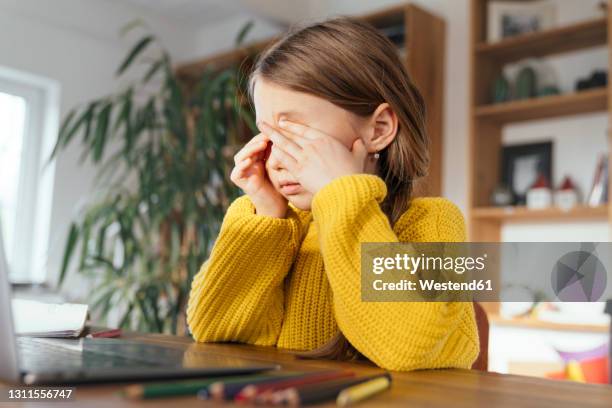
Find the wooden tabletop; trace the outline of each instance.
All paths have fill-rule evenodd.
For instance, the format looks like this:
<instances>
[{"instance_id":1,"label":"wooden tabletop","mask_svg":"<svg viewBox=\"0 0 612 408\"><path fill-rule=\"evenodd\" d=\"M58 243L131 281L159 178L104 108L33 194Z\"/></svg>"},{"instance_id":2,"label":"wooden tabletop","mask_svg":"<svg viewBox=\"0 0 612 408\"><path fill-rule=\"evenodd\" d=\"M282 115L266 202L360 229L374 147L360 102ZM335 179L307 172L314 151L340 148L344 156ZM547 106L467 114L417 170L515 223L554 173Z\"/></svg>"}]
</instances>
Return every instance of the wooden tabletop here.
<instances>
[{"instance_id":1,"label":"wooden tabletop","mask_svg":"<svg viewBox=\"0 0 612 408\"><path fill-rule=\"evenodd\" d=\"M365 407L481 407L612 407L612 386L587 384L477 371L471 370L445 369L392 373L393 382L392 389L358 405ZM380 372L378 368L362 363L346 363L331 361L298 359L291 353L273 348L231 344L195 344L189 338L160 335L135 335L128 338L187 350L190 359L197 361L198 355L213 353L224 356L237 356L268 363L276 363L289 370L351 369L357 373L365 375ZM67 406L111 406L115 408L140 406L157 407L179 404L181 408L190 407L217 406L213 403L200 401L193 397L143 401L132 401L124 399L116 393L123 385L79 385L76 390L76 403ZM59 407L57 401L45 403L24 403L12 406ZM0 384L0 389L9 388L7 384ZM228 403L220 406L233 406Z\"/></svg>"}]
</instances>

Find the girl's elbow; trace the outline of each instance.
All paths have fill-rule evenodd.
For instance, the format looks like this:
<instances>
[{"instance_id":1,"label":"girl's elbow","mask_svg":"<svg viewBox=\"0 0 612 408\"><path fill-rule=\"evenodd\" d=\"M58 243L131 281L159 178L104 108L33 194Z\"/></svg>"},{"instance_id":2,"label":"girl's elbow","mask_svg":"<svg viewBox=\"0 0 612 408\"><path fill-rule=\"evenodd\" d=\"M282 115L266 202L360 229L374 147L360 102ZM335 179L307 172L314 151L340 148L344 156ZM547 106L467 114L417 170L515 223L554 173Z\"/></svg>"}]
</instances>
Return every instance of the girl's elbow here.
<instances>
[{"instance_id":1,"label":"girl's elbow","mask_svg":"<svg viewBox=\"0 0 612 408\"><path fill-rule=\"evenodd\" d=\"M438 356L432 356L402 355L378 358L372 360L376 365L383 369L391 371L397 371L404 372L425 369L458 368L470 368L477 357L478 353L477 349L469 350L464 354L455 354L441 358Z\"/></svg>"},{"instance_id":2,"label":"girl's elbow","mask_svg":"<svg viewBox=\"0 0 612 408\"><path fill-rule=\"evenodd\" d=\"M377 351L373 353L362 353L378 366L384 369L392 371L410 371L422 369L457 368L463 368L470 369L480 353L478 340L460 336L457 332L457 335L462 338L455 338L451 341L446 340L433 343L428 347L416 349L413 342L405 342L403 346L392 347L388 344L381 344Z\"/></svg>"}]
</instances>

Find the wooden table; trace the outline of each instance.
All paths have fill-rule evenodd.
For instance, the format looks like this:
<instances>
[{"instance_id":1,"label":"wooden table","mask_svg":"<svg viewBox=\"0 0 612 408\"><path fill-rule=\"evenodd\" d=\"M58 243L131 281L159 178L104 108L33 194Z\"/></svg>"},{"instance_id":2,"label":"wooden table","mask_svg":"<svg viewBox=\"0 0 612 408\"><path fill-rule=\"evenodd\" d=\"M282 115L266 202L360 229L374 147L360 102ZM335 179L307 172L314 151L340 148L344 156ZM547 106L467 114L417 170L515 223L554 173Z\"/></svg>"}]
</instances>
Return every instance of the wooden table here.
<instances>
[{"instance_id":1,"label":"wooden table","mask_svg":"<svg viewBox=\"0 0 612 408\"><path fill-rule=\"evenodd\" d=\"M391 389L359 405L365 407L514 407L612 407L612 386L575 383L512 375L455 369L408 372L392 372L393 384ZM269 363L276 363L289 370L311 370L347 368L364 375L380 372L378 368L362 363L346 363L331 361L298 359L291 353L274 348L227 344L195 344L189 338L160 335L144 335L132 334L129 338L187 350L191 359L196 359L199 353L212 353L225 356L238 356ZM62 405L73 407L82 406L90 407L111 406L115 408L140 406L155 407L161 406L199 407L216 406L212 403L200 401L193 397L143 401L129 401L116 394L121 385L78 385L76 392L76 404L40 403L23 403L15 406L46 406L57 408ZM0 384L0 389L8 388L7 384ZM219 406L232 406L228 403Z\"/></svg>"}]
</instances>

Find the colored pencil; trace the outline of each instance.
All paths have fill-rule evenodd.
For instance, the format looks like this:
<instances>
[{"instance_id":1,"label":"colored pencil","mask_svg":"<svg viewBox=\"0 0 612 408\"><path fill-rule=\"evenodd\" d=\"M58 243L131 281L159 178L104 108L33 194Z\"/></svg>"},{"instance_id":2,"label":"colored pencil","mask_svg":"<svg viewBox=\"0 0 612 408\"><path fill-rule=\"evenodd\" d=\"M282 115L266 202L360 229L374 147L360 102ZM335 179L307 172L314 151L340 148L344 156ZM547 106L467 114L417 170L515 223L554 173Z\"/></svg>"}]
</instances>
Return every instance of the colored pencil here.
<instances>
[{"instance_id":1,"label":"colored pencil","mask_svg":"<svg viewBox=\"0 0 612 408\"><path fill-rule=\"evenodd\" d=\"M127 386L122 390L121 394L126 397L132 399L140 399L159 398L175 396L190 395L198 395L199 392L212 384L222 381L228 382L232 381L236 382L253 381L263 377L268 378L279 378L278 374L254 374L250 375L229 376L216 377L200 380L173 381L165 383L152 383L144 385L139 384ZM299 373L293 373L296 375Z\"/></svg>"},{"instance_id":2,"label":"colored pencil","mask_svg":"<svg viewBox=\"0 0 612 408\"><path fill-rule=\"evenodd\" d=\"M123 396L130 399L143 399L158 398L187 395L196 395L198 391L214 382L218 381L222 378L216 377L207 380L187 381L179 381L164 383L157 383L145 385L133 385L125 387L122 392Z\"/></svg>"},{"instance_id":3,"label":"colored pencil","mask_svg":"<svg viewBox=\"0 0 612 408\"><path fill-rule=\"evenodd\" d=\"M296 406L320 403L335 399L345 389L377 378L390 376L387 374L379 374L381 375L333 380L325 383L308 385L301 387L293 387L275 392L271 401L275 405L283 405Z\"/></svg>"},{"instance_id":4,"label":"colored pencil","mask_svg":"<svg viewBox=\"0 0 612 408\"><path fill-rule=\"evenodd\" d=\"M253 384L257 384L272 380L286 379L303 376L305 372L279 372L279 374L255 376L251 378L241 379L221 379L216 381L205 387L198 392L199 399L231 400L246 386Z\"/></svg>"},{"instance_id":5,"label":"colored pencil","mask_svg":"<svg viewBox=\"0 0 612 408\"><path fill-rule=\"evenodd\" d=\"M341 391L336 400L338 406L343 407L362 401L375 395L389 388L391 384L391 378L389 374L388 376L383 376L355 385Z\"/></svg>"},{"instance_id":6,"label":"colored pencil","mask_svg":"<svg viewBox=\"0 0 612 408\"><path fill-rule=\"evenodd\" d=\"M235 397L234 401L240 403L247 403L251 402L264 403L269 399L273 392L287 388L300 386L354 376L354 372L342 370L331 371L307 373L300 377L295 378L269 381L263 383L247 385Z\"/></svg>"}]
</instances>

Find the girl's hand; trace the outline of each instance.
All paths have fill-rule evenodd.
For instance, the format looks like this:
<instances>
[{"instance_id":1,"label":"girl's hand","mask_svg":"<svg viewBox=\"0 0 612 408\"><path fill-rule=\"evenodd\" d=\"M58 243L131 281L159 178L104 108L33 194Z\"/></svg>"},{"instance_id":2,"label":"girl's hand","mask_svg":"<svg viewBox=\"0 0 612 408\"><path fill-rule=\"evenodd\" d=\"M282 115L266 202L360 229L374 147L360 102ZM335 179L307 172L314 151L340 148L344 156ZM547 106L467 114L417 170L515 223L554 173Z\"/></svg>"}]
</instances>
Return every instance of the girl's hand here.
<instances>
[{"instance_id":1,"label":"girl's hand","mask_svg":"<svg viewBox=\"0 0 612 408\"><path fill-rule=\"evenodd\" d=\"M257 214L280 218L284 218L287 210L287 200L278 192L274 188L267 176L264 161L264 156L270 139L265 134L258 134L251 139L234 157L235 166L231 172L230 179L249 196L255 206Z\"/></svg>"},{"instance_id":2,"label":"girl's hand","mask_svg":"<svg viewBox=\"0 0 612 408\"><path fill-rule=\"evenodd\" d=\"M357 138L353 144L351 150L331 136L310 127L285 120L280 120L279 125L280 129L275 129L266 123L262 123L263 130L273 142L274 148L272 154L297 180L305 189L314 195L323 187L336 178L346 175L363 173L367 156L367 151L361 139Z\"/></svg>"}]
</instances>

